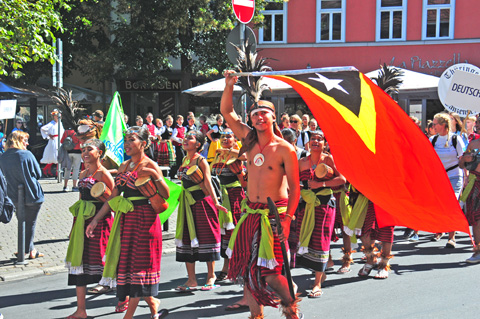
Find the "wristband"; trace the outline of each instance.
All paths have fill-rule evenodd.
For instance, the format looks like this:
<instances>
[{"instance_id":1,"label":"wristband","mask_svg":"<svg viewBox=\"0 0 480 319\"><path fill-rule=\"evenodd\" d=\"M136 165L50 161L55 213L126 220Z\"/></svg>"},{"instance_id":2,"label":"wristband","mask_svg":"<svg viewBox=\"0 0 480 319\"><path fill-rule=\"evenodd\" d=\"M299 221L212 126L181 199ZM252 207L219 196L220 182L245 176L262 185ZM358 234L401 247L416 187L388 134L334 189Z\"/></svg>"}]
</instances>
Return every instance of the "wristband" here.
<instances>
[{"instance_id":1,"label":"wristband","mask_svg":"<svg viewBox=\"0 0 480 319\"><path fill-rule=\"evenodd\" d=\"M289 217L292 221L293 220L293 216L288 214L286 214L285 217L285 218Z\"/></svg>"}]
</instances>

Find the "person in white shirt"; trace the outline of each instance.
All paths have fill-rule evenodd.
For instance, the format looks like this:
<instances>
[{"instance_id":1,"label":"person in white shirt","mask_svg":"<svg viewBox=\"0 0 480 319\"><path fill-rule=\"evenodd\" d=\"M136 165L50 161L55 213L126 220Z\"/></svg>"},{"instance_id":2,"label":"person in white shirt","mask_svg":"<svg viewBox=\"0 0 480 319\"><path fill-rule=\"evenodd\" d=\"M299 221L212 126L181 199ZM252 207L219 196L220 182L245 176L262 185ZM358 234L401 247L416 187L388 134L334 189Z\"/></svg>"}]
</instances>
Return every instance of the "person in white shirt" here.
<instances>
[{"instance_id":1,"label":"person in white shirt","mask_svg":"<svg viewBox=\"0 0 480 319\"><path fill-rule=\"evenodd\" d=\"M51 174L51 167L53 164L57 164L58 150L58 140L59 136L63 136L64 130L62 123L60 121L60 128L59 130L58 117L59 109L54 109L51 113L53 120L47 124L41 127L41 133L43 138L49 140L44 150L43 156L39 163L47 164L43 171L48 175Z\"/></svg>"},{"instance_id":2,"label":"person in white shirt","mask_svg":"<svg viewBox=\"0 0 480 319\"><path fill-rule=\"evenodd\" d=\"M450 118L448 114L444 113L439 113L434 116L433 123L434 128L437 134L429 138L446 171L456 196L458 200L463 187L464 173L459 166L459 157L462 156L465 145L462 138L450 131ZM447 244L446 245L447 248L455 248L455 232L450 232ZM433 240L438 241L436 240L440 239L442 234L436 234Z\"/></svg>"}]
</instances>

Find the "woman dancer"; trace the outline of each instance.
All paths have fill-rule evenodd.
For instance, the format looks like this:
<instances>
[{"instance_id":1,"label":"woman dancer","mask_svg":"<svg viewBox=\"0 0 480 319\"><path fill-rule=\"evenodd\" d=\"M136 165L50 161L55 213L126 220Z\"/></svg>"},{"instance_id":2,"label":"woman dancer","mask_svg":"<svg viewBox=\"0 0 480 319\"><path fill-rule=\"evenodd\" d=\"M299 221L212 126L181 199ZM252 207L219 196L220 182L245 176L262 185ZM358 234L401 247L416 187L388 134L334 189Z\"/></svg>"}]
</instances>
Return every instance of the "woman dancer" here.
<instances>
[{"instance_id":1,"label":"woman dancer","mask_svg":"<svg viewBox=\"0 0 480 319\"><path fill-rule=\"evenodd\" d=\"M234 149L236 142L235 136L230 128L226 128L221 134L220 139L222 149L217 150L217 154L215 159L212 164L212 175L217 175L220 181L222 200L223 206L227 208L228 213L219 212L219 216L221 232L221 255L224 260L224 264L222 270L217 278L217 281L223 281L226 277L228 273L228 267L229 259L225 252L228 246L232 231L240 217L241 213L241 202L246 197L240 181L238 175L231 170L231 166L227 164L230 160L238 160L234 163L239 165L243 173L243 164L240 162L246 160L246 156L244 155L237 159L239 151Z\"/></svg>"},{"instance_id":2,"label":"woman dancer","mask_svg":"<svg viewBox=\"0 0 480 319\"><path fill-rule=\"evenodd\" d=\"M66 265L69 270L68 281L68 285L75 285L77 297L77 310L66 319L87 318L86 305L86 285L99 282L101 278L104 266L103 260L113 220L112 212L108 212L104 217L100 219L94 233L94 237L84 238L85 227L89 225L94 215L98 213L103 203L95 198L91 196L90 192L94 184L98 182L103 182L108 189L113 189L114 185L114 181L111 175L106 168L101 165L101 159L105 154L105 146L103 142L97 139L92 139L81 145L82 154L82 159L85 164L86 169L80 173L79 182L80 199L70 209L74 217L74 222L70 237L66 260Z\"/></svg>"},{"instance_id":3,"label":"woman dancer","mask_svg":"<svg viewBox=\"0 0 480 319\"><path fill-rule=\"evenodd\" d=\"M319 298L323 293L321 287L322 283L326 278L325 272L329 257L330 243L334 225L335 215L335 204L331 187L338 186L345 184L346 180L337 170L332 156L323 152L324 146L324 136L322 131L315 131L311 133L310 146L311 144L311 155L299 161L300 179L303 183L303 188L301 191L301 195L306 204L305 209L299 212L297 225L301 225L297 230L299 238L299 248L297 254L297 262L304 266L315 270L315 281L311 292L309 292L308 297L313 298ZM321 164L325 164L332 169L331 176L320 179L315 175L315 169Z\"/></svg>"},{"instance_id":4,"label":"woman dancer","mask_svg":"<svg viewBox=\"0 0 480 319\"><path fill-rule=\"evenodd\" d=\"M169 191L159 167L144 154L149 142L149 132L146 128L135 126L125 131L124 145L126 154L132 158L120 165L110 199L102 208L92 220L86 231L87 237L92 237L99 220L111 210L116 211L115 219L107 248L105 269L100 284L112 286L116 279L117 285L117 297L122 301L129 295L128 308L123 319L132 319L141 297L143 297L149 306L152 318L159 318L167 313L165 309L158 311L160 301L153 297L158 294L158 286L160 278L160 264L162 252L162 236L161 223L157 213L153 209L147 198L142 195L135 185L136 180L142 177L150 177L159 195L164 198L169 198ZM119 196L123 191L123 197Z\"/></svg>"},{"instance_id":5,"label":"woman dancer","mask_svg":"<svg viewBox=\"0 0 480 319\"><path fill-rule=\"evenodd\" d=\"M176 261L185 262L188 276L188 280L176 289L181 292L195 291L197 284L195 269L195 261L202 261L207 263L208 272L206 284L200 289L205 290L211 290L218 287L215 283L216 277L214 271L215 261L220 259L220 227L217 209L227 213L227 209L220 205L217 198L211 182L210 169L206 160L198 152L202 149L205 139L204 135L199 131L189 131L186 136L183 145L186 155L183 162L178 171L179 177L182 182L182 192L178 212L176 232ZM194 171L194 164L198 170L191 175L190 167Z\"/></svg>"}]
</instances>

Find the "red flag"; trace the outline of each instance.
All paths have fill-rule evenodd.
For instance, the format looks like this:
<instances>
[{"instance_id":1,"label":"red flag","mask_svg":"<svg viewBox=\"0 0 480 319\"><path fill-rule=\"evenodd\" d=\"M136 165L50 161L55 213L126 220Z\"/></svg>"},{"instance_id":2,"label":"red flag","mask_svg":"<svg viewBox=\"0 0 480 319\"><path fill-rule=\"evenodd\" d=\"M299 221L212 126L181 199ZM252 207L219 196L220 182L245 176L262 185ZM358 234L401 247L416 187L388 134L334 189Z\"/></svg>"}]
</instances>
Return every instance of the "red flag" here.
<instances>
[{"instance_id":1,"label":"red flag","mask_svg":"<svg viewBox=\"0 0 480 319\"><path fill-rule=\"evenodd\" d=\"M429 140L390 96L358 71L342 71L338 72L315 73L295 75L264 75L288 83L299 93L310 109L327 138L338 169L353 185L376 205L376 216L380 227L389 226L406 226L413 229L434 232L462 231L469 234L469 225L460 207L444 168Z\"/></svg>"}]
</instances>

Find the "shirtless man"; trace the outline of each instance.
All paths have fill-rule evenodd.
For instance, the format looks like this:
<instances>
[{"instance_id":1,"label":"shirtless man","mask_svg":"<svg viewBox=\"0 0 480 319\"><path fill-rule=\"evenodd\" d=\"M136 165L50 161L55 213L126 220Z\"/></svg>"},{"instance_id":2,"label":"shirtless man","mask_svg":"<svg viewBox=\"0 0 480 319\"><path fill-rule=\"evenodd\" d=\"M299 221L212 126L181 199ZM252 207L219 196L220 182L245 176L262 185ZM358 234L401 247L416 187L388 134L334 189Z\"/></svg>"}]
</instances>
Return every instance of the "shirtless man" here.
<instances>
[{"instance_id":1,"label":"shirtless man","mask_svg":"<svg viewBox=\"0 0 480 319\"><path fill-rule=\"evenodd\" d=\"M479 206L480 196L480 166L477 161L476 164L468 164L474 161L472 154L476 150L480 149L480 139L476 139L469 143L466 151L460 159L459 163L459 167L466 170L468 165L469 172L468 185L464 190L460 200L465 202L465 213L469 223L472 227L472 231L475 244L474 248L474 252L472 256L465 261L473 264L480 263L480 211Z\"/></svg>"},{"instance_id":2,"label":"shirtless man","mask_svg":"<svg viewBox=\"0 0 480 319\"><path fill-rule=\"evenodd\" d=\"M247 215L242 223L237 224L237 237L232 236L229 247L232 257L228 276L232 279L243 281L246 287L245 292L252 318L263 318L263 306L268 305L276 307L277 303L273 299L273 294L266 289L266 283L279 295L285 317L296 319L301 317L296 306L297 300L293 300L289 293L287 280L281 273L283 258L281 253L279 240L284 241L288 238L291 221L299 201L300 194L298 162L295 151L291 145L281 138L281 134L275 122L275 112L274 105L267 101L261 101L251 107L249 112L252 128L244 124L234 110L232 100L233 88L238 78L230 75L233 71L225 71L226 84L221 101L221 112L225 119L236 136L242 140L243 146L241 152L246 149L247 156L248 184L248 206L244 211ZM268 213L267 197L276 202L282 220L283 234L273 234L273 248L271 240L267 245L271 252L270 259L262 257L262 252L267 250L260 239L269 236L268 231L270 223L274 223L273 215ZM259 273L261 277L260 283L257 279Z\"/></svg>"}]
</instances>

